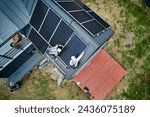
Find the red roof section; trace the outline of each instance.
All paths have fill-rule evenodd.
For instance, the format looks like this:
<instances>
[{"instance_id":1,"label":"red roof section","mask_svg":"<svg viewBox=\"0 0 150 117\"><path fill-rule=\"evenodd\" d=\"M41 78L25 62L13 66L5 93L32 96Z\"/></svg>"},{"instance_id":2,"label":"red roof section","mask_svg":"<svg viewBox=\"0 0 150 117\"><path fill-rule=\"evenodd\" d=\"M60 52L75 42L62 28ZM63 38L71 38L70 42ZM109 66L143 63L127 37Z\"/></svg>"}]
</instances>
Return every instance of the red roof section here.
<instances>
[{"instance_id":1,"label":"red roof section","mask_svg":"<svg viewBox=\"0 0 150 117\"><path fill-rule=\"evenodd\" d=\"M103 50L101 50L91 61L88 65L79 72L73 79L73 81L77 83L83 91L86 86L88 88L91 95L91 99L104 99L118 83L123 77L126 73L126 71L110 56Z\"/></svg>"}]
</instances>

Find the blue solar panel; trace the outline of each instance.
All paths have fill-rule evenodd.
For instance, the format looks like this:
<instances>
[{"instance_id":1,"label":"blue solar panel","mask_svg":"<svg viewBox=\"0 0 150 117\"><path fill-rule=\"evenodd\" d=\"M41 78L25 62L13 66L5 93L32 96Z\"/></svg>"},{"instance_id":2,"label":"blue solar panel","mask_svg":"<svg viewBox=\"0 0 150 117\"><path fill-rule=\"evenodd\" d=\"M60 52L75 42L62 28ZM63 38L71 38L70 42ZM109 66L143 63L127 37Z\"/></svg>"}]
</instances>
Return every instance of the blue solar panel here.
<instances>
[{"instance_id":1,"label":"blue solar panel","mask_svg":"<svg viewBox=\"0 0 150 117\"><path fill-rule=\"evenodd\" d=\"M90 11L91 9L81 2L81 0L74 0L80 7L87 11Z\"/></svg>"},{"instance_id":2,"label":"blue solar panel","mask_svg":"<svg viewBox=\"0 0 150 117\"><path fill-rule=\"evenodd\" d=\"M107 23L95 13L93 11L88 13L92 16L101 24L106 28L108 28L110 25Z\"/></svg>"},{"instance_id":3,"label":"blue solar panel","mask_svg":"<svg viewBox=\"0 0 150 117\"><path fill-rule=\"evenodd\" d=\"M68 66L69 66L69 61L70 63L71 56L76 56L76 57L80 55L85 49L87 47L85 43L76 35L75 34L67 44L60 54L61 55L59 55L63 62Z\"/></svg>"},{"instance_id":4,"label":"blue solar panel","mask_svg":"<svg viewBox=\"0 0 150 117\"><path fill-rule=\"evenodd\" d=\"M68 2L58 2L58 4L59 4L67 11L81 10L83 9L74 2L70 2L66 1Z\"/></svg>"},{"instance_id":5,"label":"blue solar panel","mask_svg":"<svg viewBox=\"0 0 150 117\"><path fill-rule=\"evenodd\" d=\"M34 29L31 29L31 31L29 35L29 38L32 42L38 49L42 54L44 54L46 50L49 45L48 44Z\"/></svg>"},{"instance_id":6,"label":"blue solar panel","mask_svg":"<svg viewBox=\"0 0 150 117\"><path fill-rule=\"evenodd\" d=\"M33 13L30 23L36 30L38 30L45 16L48 9L48 7L40 0L38 0L37 4Z\"/></svg>"},{"instance_id":7,"label":"blue solar panel","mask_svg":"<svg viewBox=\"0 0 150 117\"><path fill-rule=\"evenodd\" d=\"M90 30L91 33L95 35L98 33L96 32L100 32L104 30L105 28L101 25L95 20L85 23L82 24L86 29Z\"/></svg>"},{"instance_id":8,"label":"blue solar panel","mask_svg":"<svg viewBox=\"0 0 150 117\"><path fill-rule=\"evenodd\" d=\"M52 35L57 26L61 19L60 20L60 16L59 18L52 10L49 10L49 11L44 22L40 31L40 33L49 43L50 38Z\"/></svg>"},{"instance_id":9,"label":"blue solar panel","mask_svg":"<svg viewBox=\"0 0 150 117\"><path fill-rule=\"evenodd\" d=\"M63 21L61 21L61 22L57 29L50 42L51 45L54 46L57 44L60 44L65 45L66 43L69 39L74 31L72 28Z\"/></svg>"},{"instance_id":10,"label":"blue solar panel","mask_svg":"<svg viewBox=\"0 0 150 117\"><path fill-rule=\"evenodd\" d=\"M72 2L72 0L56 0L54 1L61 2Z\"/></svg>"},{"instance_id":11,"label":"blue solar panel","mask_svg":"<svg viewBox=\"0 0 150 117\"><path fill-rule=\"evenodd\" d=\"M83 51L84 51L87 46L86 45L76 34L74 36L74 29L62 19L61 19L50 7L48 12L45 10L47 13L47 15L42 15L46 18L40 18L44 21L37 21L35 25L34 24L31 19L31 24L34 28L35 29L31 29L29 36L29 38L32 42L38 49L43 55L49 46L54 46L57 44L59 44L66 45L62 52L60 53L60 57L65 64L68 65L71 58L71 56L77 56ZM84 13L79 14L82 16L81 20L82 20L81 22L92 19L93 18L84 11ZM35 11L37 14L35 15L39 15L38 14L37 12L43 9L42 7L40 8L38 7L39 2L36 7L37 7ZM40 22L44 22L41 25L40 30L38 30L36 29L40 26L39 24ZM75 8L77 7L69 7L69 9ZM39 16L34 16L32 19L33 19ZM84 17L89 17L89 19L87 18ZM45 7L44 5L42 6ZM43 4L45 3L41 3Z\"/></svg>"},{"instance_id":12,"label":"blue solar panel","mask_svg":"<svg viewBox=\"0 0 150 117\"><path fill-rule=\"evenodd\" d=\"M72 2L68 2L67 0L66 1L64 0L62 1L64 2L59 2L63 0L55 0L54 0L56 3L74 19L89 33L93 36L97 35L98 34L103 30L106 28L110 27L109 26L105 21L92 11L91 10L91 9L84 4L79 0L72 0ZM76 6L80 7L80 9L77 9ZM68 4L70 5L67 5Z\"/></svg>"},{"instance_id":13,"label":"blue solar panel","mask_svg":"<svg viewBox=\"0 0 150 117\"><path fill-rule=\"evenodd\" d=\"M88 14L84 11L79 11L75 12L72 12L70 13L77 21L81 23L89 20L90 20L94 19Z\"/></svg>"}]
</instances>

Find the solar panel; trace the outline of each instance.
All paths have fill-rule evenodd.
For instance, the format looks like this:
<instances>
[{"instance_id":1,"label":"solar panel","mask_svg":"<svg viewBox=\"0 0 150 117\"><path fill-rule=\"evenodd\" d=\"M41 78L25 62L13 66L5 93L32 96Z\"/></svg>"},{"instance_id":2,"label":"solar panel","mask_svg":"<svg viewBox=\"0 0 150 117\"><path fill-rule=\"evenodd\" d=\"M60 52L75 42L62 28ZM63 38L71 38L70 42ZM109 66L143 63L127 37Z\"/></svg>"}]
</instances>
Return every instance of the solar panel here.
<instances>
[{"instance_id":1,"label":"solar panel","mask_svg":"<svg viewBox=\"0 0 150 117\"><path fill-rule=\"evenodd\" d=\"M60 5L67 11L80 10L82 10L82 8L78 6L75 2L58 2L59 6Z\"/></svg>"},{"instance_id":2,"label":"solar panel","mask_svg":"<svg viewBox=\"0 0 150 117\"><path fill-rule=\"evenodd\" d=\"M84 4L79 0L74 0L80 7L87 11L88 11L92 10Z\"/></svg>"},{"instance_id":3,"label":"solar panel","mask_svg":"<svg viewBox=\"0 0 150 117\"><path fill-rule=\"evenodd\" d=\"M85 28L89 30L92 34L96 35L98 31L99 32L100 32L104 30L105 28L101 25L95 20L85 23L82 24Z\"/></svg>"},{"instance_id":4,"label":"solar panel","mask_svg":"<svg viewBox=\"0 0 150 117\"><path fill-rule=\"evenodd\" d=\"M40 33L49 43L50 38L55 30L57 26L61 19L60 17L55 14L52 10L49 10L49 11L43 24L40 31Z\"/></svg>"},{"instance_id":5,"label":"solar panel","mask_svg":"<svg viewBox=\"0 0 150 117\"><path fill-rule=\"evenodd\" d=\"M78 11L76 12L72 12L70 13L75 19L81 23L89 20L90 20L94 19L84 11Z\"/></svg>"},{"instance_id":6,"label":"solar panel","mask_svg":"<svg viewBox=\"0 0 150 117\"><path fill-rule=\"evenodd\" d=\"M39 16L33 16L33 18L31 20L31 24L33 28L34 29L31 29L29 36L29 38L32 42L38 49L43 55L49 46L54 46L57 44L59 44L66 45L62 52L60 54L60 59L66 64L64 65L69 65L69 63L71 56L77 56L83 51L84 51L87 46L86 45L76 34L74 36L74 29L68 24L59 16L50 8L48 8L49 10L48 12L47 9L45 6L45 3L37 3L36 10L35 8L34 14L39 15L38 12L38 11L42 10L46 8L46 9L44 13L43 18L40 17L42 20L43 21L39 21L35 18L39 17ZM78 14L71 12L77 19L76 19L77 21L79 16L80 18L79 21L83 23L84 22L88 20L90 21L92 18L91 16L84 11L83 11ZM83 9L80 7L73 6L71 7L70 7L66 10L77 10L78 8ZM38 4L42 4L43 6L39 8L40 5ZM69 0L67 1L70 3L71 3ZM33 20L33 19L35 19L35 23ZM81 14L82 17L80 17ZM44 7L45 7L45 8L41 8ZM41 0L40 2L42 2ZM40 26L40 30L39 28Z\"/></svg>"},{"instance_id":7,"label":"solar panel","mask_svg":"<svg viewBox=\"0 0 150 117\"><path fill-rule=\"evenodd\" d=\"M54 1L60 2L64 1L65 2L69 2L70 1L71 2L73 0L56 0Z\"/></svg>"},{"instance_id":8,"label":"solar panel","mask_svg":"<svg viewBox=\"0 0 150 117\"><path fill-rule=\"evenodd\" d=\"M40 0L38 0L37 4L33 13L32 17L30 21L30 24L37 30L38 30L45 16L48 9L48 7Z\"/></svg>"},{"instance_id":9,"label":"solar panel","mask_svg":"<svg viewBox=\"0 0 150 117\"><path fill-rule=\"evenodd\" d=\"M26 36L28 36L29 32L31 28L31 25L29 24L25 26L21 31L21 33L25 35Z\"/></svg>"},{"instance_id":10,"label":"solar panel","mask_svg":"<svg viewBox=\"0 0 150 117\"><path fill-rule=\"evenodd\" d=\"M79 0L72 0L72 2L69 1L71 0L53 0L74 19L84 28L93 36L97 35L98 34L103 30L104 30L104 29L109 27L109 24L108 24L101 18L88 7ZM72 8L76 7L75 6L75 4L79 6L80 6L80 11L70 11L73 10L71 9L76 10ZM70 5L67 5L68 4ZM71 7L72 6L74 7Z\"/></svg>"},{"instance_id":11,"label":"solar panel","mask_svg":"<svg viewBox=\"0 0 150 117\"><path fill-rule=\"evenodd\" d=\"M50 42L51 45L54 46L57 44L60 44L65 45L66 43L69 39L74 31L72 28L63 21L61 21L61 22L57 29Z\"/></svg>"},{"instance_id":12,"label":"solar panel","mask_svg":"<svg viewBox=\"0 0 150 117\"><path fill-rule=\"evenodd\" d=\"M48 44L34 29L31 29L30 33L28 38L30 39L32 43L36 46L41 53L44 54L46 50L49 45Z\"/></svg>"},{"instance_id":13,"label":"solar panel","mask_svg":"<svg viewBox=\"0 0 150 117\"><path fill-rule=\"evenodd\" d=\"M80 55L86 48L87 47L85 43L76 35L75 34L67 44L60 54L60 57L63 62L68 66L69 66L69 61L70 63L71 56L76 56L76 57Z\"/></svg>"},{"instance_id":14,"label":"solar panel","mask_svg":"<svg viewBox=\"0 0 150 117\"><path fill-rule=\"evenodd\" d=\"M92 11L88 13L92 16L101 24L106 28L108 28L110 25L107 23L95 13Z\"/></svg>"}]
</instances>

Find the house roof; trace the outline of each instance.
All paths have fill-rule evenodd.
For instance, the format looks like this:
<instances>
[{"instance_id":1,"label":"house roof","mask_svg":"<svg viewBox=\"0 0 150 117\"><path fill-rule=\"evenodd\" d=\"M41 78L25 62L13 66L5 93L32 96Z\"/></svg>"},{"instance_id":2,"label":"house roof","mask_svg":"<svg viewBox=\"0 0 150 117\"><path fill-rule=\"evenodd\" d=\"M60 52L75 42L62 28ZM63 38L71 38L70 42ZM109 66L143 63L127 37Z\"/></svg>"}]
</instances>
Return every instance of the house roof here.
<instances>
[{"instance_id":1,"label":"house roof","mask_svg":"<svg viewBox=\"0 0 150 117\"><path fill-rule=\"evenodd\" d=\"M81 88L83 91L86 86L88 88L91 95L91 99L104 99L110 92L118 83L123 77L126 73L125 69L120 66L116 61L103 50L101 50L91 61L88 65L81 70L73 79L74 82L78 84Z\"/></svg>"},{"instance_id":2,"label":"house roof","mask_svg":"<svg viewBox=\"0 0 150 117\"><path fill-rule=\"evenodd\" d=\"M0 23L1 21L0 26L0 45L7 40L15 33L20 30L29 23L31 11L33 11L34 7L32 6L35 5L36 0L32 0L32 3L31 3L31 0L27 3L30 3L26 5L26 8L25 5L25 1L29 1L29 0L22 0L24 1L20 0L0 0ZM30 11L30 15L29 13L28 11Z\"/></svg>"},{"instance_id":3,"label":"house roof","mask_svg":"<svg viewBox=\"0 0 150 117\"><path fill-rule=\"evenodd\" d=\"M36 4L38 0L22 0L25 7L30 17L31 17Z\"/></svg>"},{"instance_id":4,"label":"house roof","mask_svg":"<svg viewBox=\"0 0 150 117\"><path fill-rule=\"evenodd\" d=\"M62 4L59 4L61 1L60 2L56 0L38 0L34 11L30 21L30 24L32 28L29 35L29 38L41 53L47 56L59 69L67 79L69 79L78 72L78 71L88 60L114 33L114 31L110 28L108 24L98 16L89 8L81 2L78 0L63 0ZM56 60L50 55L49 54L47 48L53 46L57 45L55 44L61 44L65 45L64 49L63 50L60 54L58 59ZM82 51L86 51L84 55L80 61L80 65L75 69L71 68L68 68L71 56L75 56L79 55ZM76 5L71 7L67 5L65 5L69 3L70 4L74 4ZM94 21L94 27L91 25L91 23L93 24ZM71 15L74 11L75 15ZM88 26L87 24L89 23L87 22L91 22ZM64 8L61 6L63 4L64 6ZM78 11L82 11L78 13ZM79 15L83 14L83 16ZM94 28L95 27L96 31Z\"/></svg>"}]
</instances>

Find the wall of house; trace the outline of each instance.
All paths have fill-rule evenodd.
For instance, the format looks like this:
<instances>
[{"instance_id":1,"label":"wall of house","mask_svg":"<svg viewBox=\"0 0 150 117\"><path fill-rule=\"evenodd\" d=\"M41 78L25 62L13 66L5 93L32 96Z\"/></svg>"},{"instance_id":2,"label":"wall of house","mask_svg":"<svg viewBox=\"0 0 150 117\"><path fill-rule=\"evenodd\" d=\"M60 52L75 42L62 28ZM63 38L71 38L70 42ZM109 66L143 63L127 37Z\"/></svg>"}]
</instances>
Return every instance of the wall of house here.
<instances>
[{"instance_id":1,"label":"wall of house","mask_svg":"<svg viewBox=\"0 0 150 117\"><path fill-rule=\"evenodd\" d=\"M35 65L40 60L41 57L37 56L37 54L30 53L34 47L33 45L31 45L31 42L26 38L28 34L29 33L30 27L28 24L34 10L37 0L0 0L0 22L2 22L2 23L0 23L0 78L10 78L10 80L13 80L17 76L17 79L15 79L16 80L21 78L19 78L21 76L22 77L21 75L26 74L24 72L25 72L31 69L31 67L30 68L25 66L26 66L31 66L31 65ZM24 39L21 41L22 43L21 44L22 45L22 49L20 48L19 49L15 49L10 47L10 44L12 42L11 38L13 35L16 34L19 30L21 33L24 34L26 37L24 37ZM18 75L18 73L14 73L21 69L22 71L25 71L21 73L21 75L20 76L17 76ZM8 55L9 52L9 54L12 57L8 59L8 58L5 57L5 55ZM35 58L34 57L37 57L38 58L39 57L39 59L36 60L34 60ZM28 65L29 64L28 62L30 61L31 62L31 65ZM24 65L27 64L26 66ZM26 67L25 69L24 67ZM26 70L23 70L26 69Z\"/></svg>"},{"instance_id":2,"label":"wall of house","mask_svg":"<svg viewBox=\"0 0 150 117\"><path fill-rule=\"evenodd\" d=\"M23 4L22 0L0 0L0 47L2 46L10 40L12 35L14 34L20 30L26 25L29 23L30 17L25 6L24 7L24 2ZM29 1L33 1L35 0L31 0Z\"/></svg>"},{"instance_id":3,"label":"wall of house","mask_svg":"<svg viewBox=\"0 0 150 117\"><path fill-rule=\"evenodd\" d=\"M34 48L32 44L31 46L30 46L21 54L16 58L8 65L1 71L0 72L0 78L7 78L12 74L18 69L19 69L19 67L23 65L29 58L33 56L32 49Z\"/></svg>"}]
</instances>

